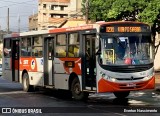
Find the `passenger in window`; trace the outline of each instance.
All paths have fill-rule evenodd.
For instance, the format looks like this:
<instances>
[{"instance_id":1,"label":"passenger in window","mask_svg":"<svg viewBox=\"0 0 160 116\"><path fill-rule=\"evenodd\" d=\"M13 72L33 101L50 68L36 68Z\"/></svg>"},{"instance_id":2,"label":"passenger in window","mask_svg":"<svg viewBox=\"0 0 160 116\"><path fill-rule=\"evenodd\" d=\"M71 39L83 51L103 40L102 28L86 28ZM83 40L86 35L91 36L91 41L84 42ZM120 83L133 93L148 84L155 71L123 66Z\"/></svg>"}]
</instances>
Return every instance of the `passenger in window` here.
<instances>
[{"instance_id":1,"label":"passenger in window","mask_svg":"<svg viewBox=\"0 0 160 116\"><path fill-rule=\"evenodd\" d=\"M75 46L74 49L74 55L75 57L79 57L79 47Z\"/></svg>"},{"instance_id":2,"label":"passenger in window","mask_svg":"<svg viewBox=\"0 0 160 116\"><path fill-rule=\"evenodd\" d=\"M66 56L66 52L63 48L59 47L57 47L57 56L60 57L65 57Z\"/></svg>"},{"instance_id":3,"label":"passenger in window","mask_svg":"<svg viewBox=\"0 0 160 116\"><path fill-rule=\"evenodd\" d=\"M4 48L4 56L9 56L10 50L6 48Z\"/></svg>"}]
</instances>

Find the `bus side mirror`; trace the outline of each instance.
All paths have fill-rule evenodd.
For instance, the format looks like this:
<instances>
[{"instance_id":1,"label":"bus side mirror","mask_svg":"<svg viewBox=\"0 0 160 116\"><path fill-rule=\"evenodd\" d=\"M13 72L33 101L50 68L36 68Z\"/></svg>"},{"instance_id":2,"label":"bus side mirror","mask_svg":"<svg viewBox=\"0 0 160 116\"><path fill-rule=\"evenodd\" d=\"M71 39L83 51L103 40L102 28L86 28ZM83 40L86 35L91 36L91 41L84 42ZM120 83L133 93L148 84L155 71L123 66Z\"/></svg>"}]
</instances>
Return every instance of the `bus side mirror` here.
<instances>
[{"instance_id":1,"label":"bus side mirror","mask_svg":"<svg viewBox=\"0 0 160 116\"><path fill-rule=\"evenodd\" d=\"M108 38L108 44L113 44L113 38Z\"/></svg>"}]
</instances>

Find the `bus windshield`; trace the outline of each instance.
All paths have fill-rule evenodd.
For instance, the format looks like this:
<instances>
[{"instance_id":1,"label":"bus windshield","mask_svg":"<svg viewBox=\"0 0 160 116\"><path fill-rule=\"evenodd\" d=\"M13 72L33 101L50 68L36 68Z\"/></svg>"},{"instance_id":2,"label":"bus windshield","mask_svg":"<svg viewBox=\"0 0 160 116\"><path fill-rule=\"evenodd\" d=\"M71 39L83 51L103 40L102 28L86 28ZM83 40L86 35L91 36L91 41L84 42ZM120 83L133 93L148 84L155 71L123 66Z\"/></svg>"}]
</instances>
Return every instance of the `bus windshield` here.
<instances>
[{"instance_id":1,"label":"bus windshield","mask_svg":"<svg viewBox=\"0 0 160 116\"><path fill-rule=\"evenodd\" d=\"M135 65L148 64L153 62L153 55L154 51L153 47L151 43L151 36L147 35L149 36L137 36L117 36L111 37L103 35L102 37L101 35L101 49L102 47L101 56L102 61L101 59L103 65Z\"/></svg>"}]
</instances>

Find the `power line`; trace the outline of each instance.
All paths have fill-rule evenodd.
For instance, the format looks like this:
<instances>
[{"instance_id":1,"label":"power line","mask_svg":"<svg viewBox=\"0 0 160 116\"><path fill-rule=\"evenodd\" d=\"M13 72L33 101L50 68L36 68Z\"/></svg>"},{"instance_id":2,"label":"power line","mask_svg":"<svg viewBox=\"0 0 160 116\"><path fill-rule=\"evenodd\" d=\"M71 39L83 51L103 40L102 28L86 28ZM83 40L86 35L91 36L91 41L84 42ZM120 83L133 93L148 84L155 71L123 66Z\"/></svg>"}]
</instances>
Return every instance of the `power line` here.
<instances>
[{"instance_id":1,"label":"power line","mask_svg":"<svg viewBox=\"0 0 160 116\"><path fill-rule=\"evenodd\" d=\"M17 14L20 14L20 16L29 16L34 13L32 12L34 11L29 11L31 12L26 12L14 13L9 13L13 15L10 15L10 17L17 17ZM1 15L0 18L6 18L6 15ZM35 14L37 14L36 12Z\"/></svg>"},{"instance_id":2,"label":"power line","mask_svg":"<svg viewBox=\"0 0 160 116\"><path fill-rule=\"evenodd\" d=\"M21 18L25 17L29 17L31 15L20 15ZM18 15L17 13L17 16L15 15L11 16L10 14L10 18L16 18ZM5 16L1 17L0 18L1 19L3 19L7 17Z\"/></svg>"},{"instance_id":3,"label":"power line","mask_svg":"<svg viewBox=\"0 0 160 116\"><path fill-rule=\"evenodd\" d=\"M2 1L2 0L0 2L4 2L13 3L18 3L19 4L21 2L16 2L5 0ZM34 4L29 4L32 5ZM27 4L28 4L28 3L27 2Z\"/></svg>"},{"instance_id":4,"label":"power line","mask_svg":"<svg viewBox=\"0 0 160 116\"><path fill-rule=\"evenodd\" d=\"M81 8L80 10L79 8L80 11L78 12L76 12L74 11L76 10L68 12L68 14L71 14L73 12L75 12L74 14L71 15L73 16L69 15L71 16L64 19L65 20L60 19L54 20L57 21L53 24L58 24L64 22L64 21L72 18L76 16L80 13L81 13ZM30 29L28 27L30 26L25 26L27 27L21 27L21 31L22 30L28 29L26 30ZM20 3L14 3L17 4L23 4L27 2L22 2ZM10 16L13 17L18 17L16 16ZM43 23L45 22L41 22L39 23ZM44 23L48 23L50 22L46 22ZM15 26L13 27L17 27L19 26ZM10 29L14 29L16 28L12 28ZM23 16L25 16L24 14ZM29 2L29 1L28 0L28 2ZM32 2L33 2L33 1L32 0ZM13 4L12 3L12 5L13 5ZM1 8L1 7L0 6L0 8ZM20 16L21 16L21 15L20 14ZM16 29L17 31L17 28Z\"/></svg>"},{"instance_id":5,"label":"power line","mask_svg":"<svg viewBox=\"0 0 160 116\"><path fill-rule=\"evenodd\" d=\"M23 4L24 5L29 5L28 2L32 2L31 3L34 1L32 0L32 1L20 2L16 2L12 4L4 6L1 6L0 8L3 8L15 5ZM32 5L33 5L33 4L29 4ZM34 6L35 6L36 5L34 5Z\"/></svg>"}]
</instances>

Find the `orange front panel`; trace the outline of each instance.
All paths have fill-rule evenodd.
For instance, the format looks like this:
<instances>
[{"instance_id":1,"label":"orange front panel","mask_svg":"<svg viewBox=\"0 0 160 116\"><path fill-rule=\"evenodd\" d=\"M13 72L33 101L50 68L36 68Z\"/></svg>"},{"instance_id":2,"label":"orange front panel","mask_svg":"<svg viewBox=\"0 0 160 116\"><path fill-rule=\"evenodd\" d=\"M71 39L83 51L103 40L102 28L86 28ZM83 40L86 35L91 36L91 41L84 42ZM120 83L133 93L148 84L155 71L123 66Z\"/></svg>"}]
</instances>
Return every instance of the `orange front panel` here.
<instances>
[{"instance_id":1,"label":"orange front panel","mask_svg":"<svg viewBox=\"0 0 160 116\"><path fill-rule=\"evenodd\" d=\"M98 92L109 92L124 91L130 91L141 90L150 89L154 89L155 85L155 77L153 76L150 80L146 81L131 83L115 83L108 81L107 81L102 78L101 79L98 83ZM136 85L134 86L128 86L132 84L132 85Z\"/></svg>"}]
</instances>

